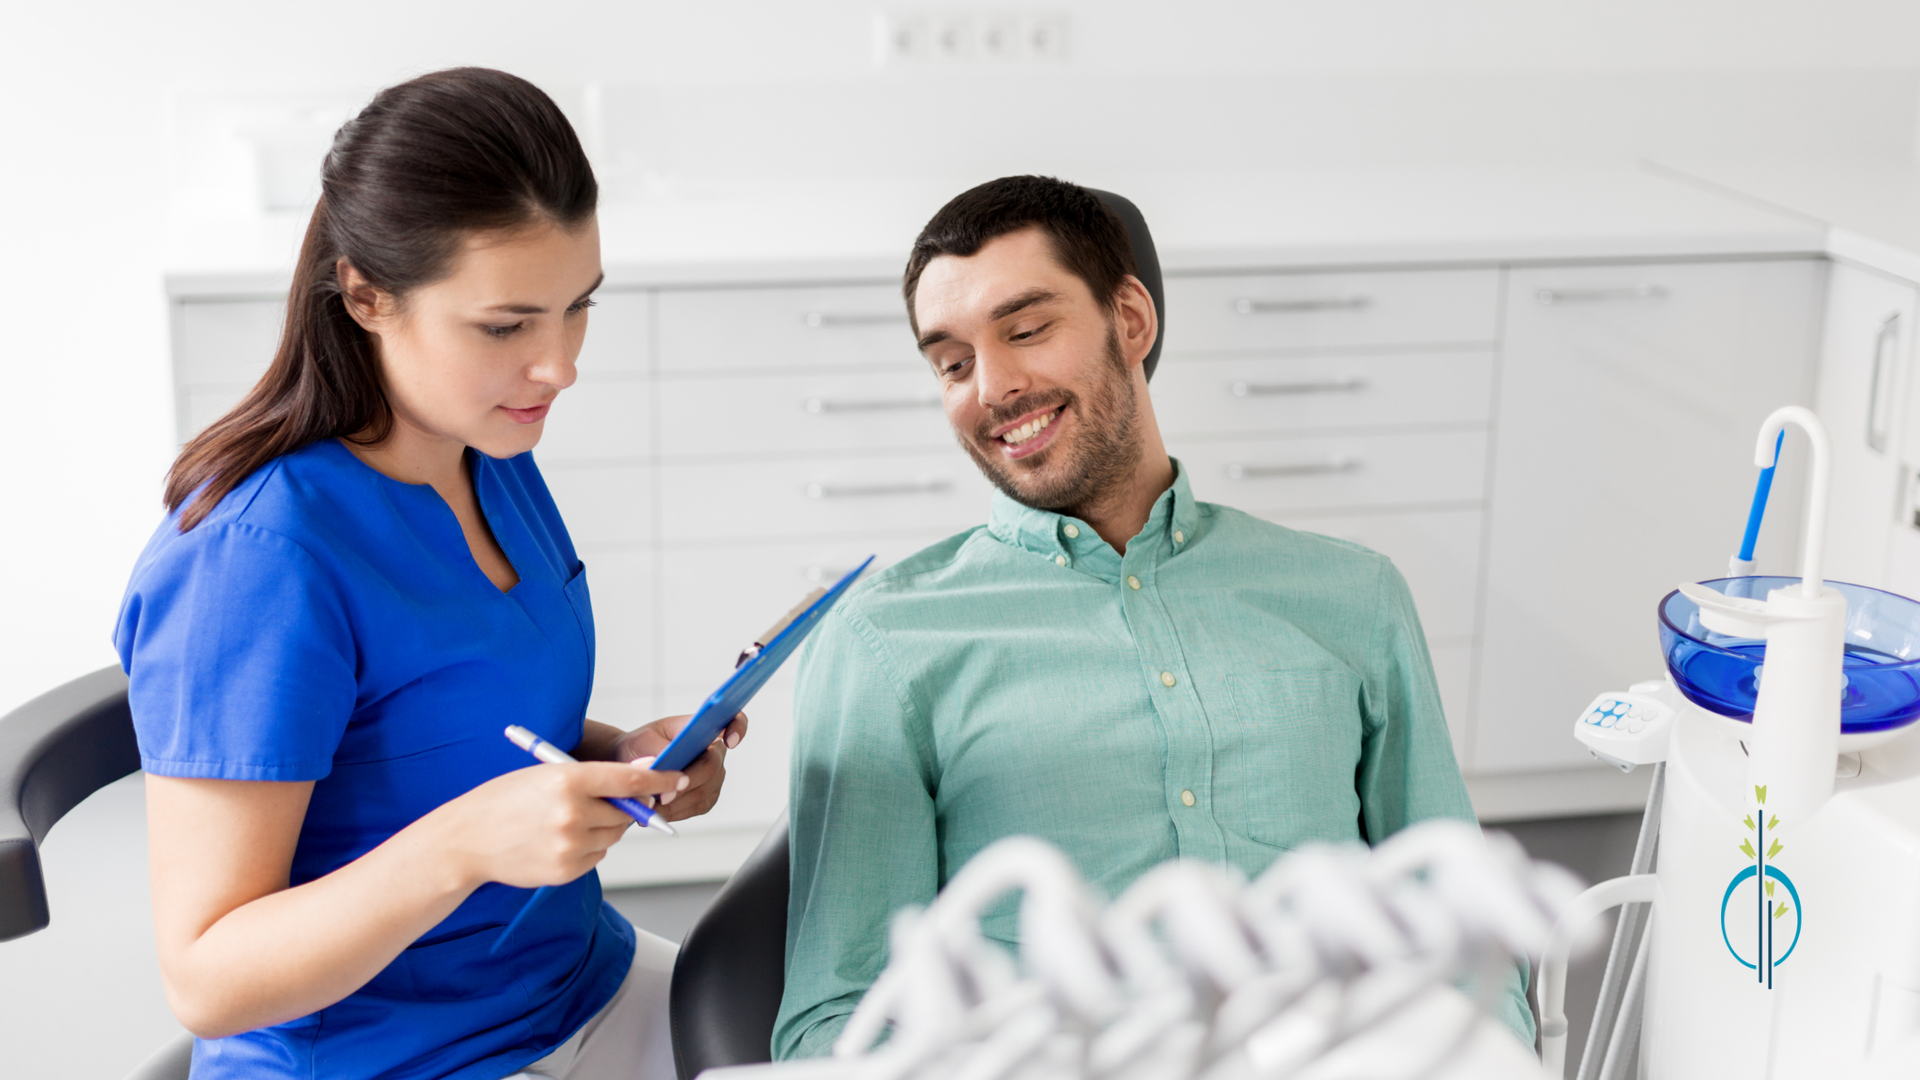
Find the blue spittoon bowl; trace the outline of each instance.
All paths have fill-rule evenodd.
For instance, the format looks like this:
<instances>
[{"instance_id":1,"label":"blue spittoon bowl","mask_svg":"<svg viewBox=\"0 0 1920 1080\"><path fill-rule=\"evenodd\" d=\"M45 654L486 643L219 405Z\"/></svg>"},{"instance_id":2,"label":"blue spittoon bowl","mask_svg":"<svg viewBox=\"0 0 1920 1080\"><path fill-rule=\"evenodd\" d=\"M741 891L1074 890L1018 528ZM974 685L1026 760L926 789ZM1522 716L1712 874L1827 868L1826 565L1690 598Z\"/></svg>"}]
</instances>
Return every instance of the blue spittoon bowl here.
<instances>
[{"instance_id":1,"label":"blue spittoon bowl","mask_svg":"<svg viewBox=\"0 0 1920 1080\"><path fill-rule=\"evenodd\" d=\"M1844 595L1848 605L1843 670L1842 732L1861 734L1900 727L1920 717L1920 603L1902 596L1862 586L1830 581L1826 583ZM1676 590L1660 602L1660 643L1671 675L1684 696L1704 709L1741 721L1751 722L1760 682L1765 641L1715 633L1701 625L1698 606ZM1773 590L1800 582L1799 577L1753 576L1705 581L1701 585L1732 596L1763 599Z\"/></svg>"}]
</instances>

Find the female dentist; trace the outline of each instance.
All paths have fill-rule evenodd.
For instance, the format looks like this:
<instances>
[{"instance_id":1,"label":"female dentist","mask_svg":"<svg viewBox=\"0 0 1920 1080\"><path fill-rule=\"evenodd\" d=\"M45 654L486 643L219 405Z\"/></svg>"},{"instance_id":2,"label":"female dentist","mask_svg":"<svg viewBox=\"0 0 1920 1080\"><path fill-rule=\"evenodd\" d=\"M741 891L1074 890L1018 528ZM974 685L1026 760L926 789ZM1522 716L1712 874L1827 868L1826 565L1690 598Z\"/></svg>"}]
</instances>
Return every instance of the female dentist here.
<instances>
[{"instance_id":1,"label":"female dentist","mask_svg":"<svg viewBox=\"0 0 1920 1080\"><path fill-rule=\"evenodd\" d=\"M686 718L666 719L629 733L584 719L594 663L594 630L584 569L531 455L555 398L572 383L600 270L595 179L573 130L551 99L529 83L498 71L456 68L387 89L336 135L293 280L283 337L269 371L242 403L187 444L167 479L168 516L136 563L116 631L147 781L153 897L161 971L173 1011L196 1036L193 1077L500 1078L517 1072L578 1079L673 1076L665 997L675 947L634 928L603 902L594 866L632 821L604 799L658 797L669 820L704 812L719 794L725 750L746 732L743 717L685 775L644 768ZM583 760L537 766L502 733L518 723ZM558 886L503 943L504 929L537 886Z\"/></svg>"}]
</instances>

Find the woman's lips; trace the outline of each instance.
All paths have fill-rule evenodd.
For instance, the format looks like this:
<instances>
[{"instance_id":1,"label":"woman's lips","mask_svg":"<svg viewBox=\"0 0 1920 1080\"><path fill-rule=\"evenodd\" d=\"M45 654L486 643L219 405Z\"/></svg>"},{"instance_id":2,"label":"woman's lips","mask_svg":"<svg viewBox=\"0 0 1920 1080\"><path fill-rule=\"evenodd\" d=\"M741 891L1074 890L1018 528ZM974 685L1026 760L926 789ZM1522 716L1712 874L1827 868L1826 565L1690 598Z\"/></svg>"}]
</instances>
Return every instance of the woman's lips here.
<instances>
[{"instance_id":1,"label":"woman's lips","mask_svg":"<svg viewBox=\"0 0 1920 1080\"><path fill-rule=\"evenodd\" d=\"M532 407L520 409L501 407L512 419L521 424L530 424L540 421L548 414L551 402Z\"/></svg>"}]
</instances>

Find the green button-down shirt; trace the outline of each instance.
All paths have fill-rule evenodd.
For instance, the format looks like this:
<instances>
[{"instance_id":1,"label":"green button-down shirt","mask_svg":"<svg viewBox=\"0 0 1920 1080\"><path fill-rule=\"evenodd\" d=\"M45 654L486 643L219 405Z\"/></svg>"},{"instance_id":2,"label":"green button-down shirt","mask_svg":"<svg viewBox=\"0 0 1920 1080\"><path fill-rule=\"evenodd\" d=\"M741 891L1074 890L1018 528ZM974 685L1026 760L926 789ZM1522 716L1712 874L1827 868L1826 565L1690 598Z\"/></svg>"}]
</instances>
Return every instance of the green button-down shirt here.
<instances>
[{"instance_id":1,"label":"green button-down shirt","mask_svg":"<svg viewBox=\"0 0 1920 1080\"><path fill-rule=\"evenodd\" d=\"M979 850L1007 835L1037 835L1064 850L1096 888L1115 896L1145 871L1176 855L1229 864L1255 876L1282 852L1310 841L1378 840L1421 818L1473 816L1452 751L1423 634L1404 580L1387 558L1352 544L1267 523L1230 508L1195 501L1181 474L1122 556L1084 522L995 496L990 523L928 548L862 583L815 631L803 655L796 694L790 816L792 869L785 996L773 1038L776 1058L824 1054L885 963L888 917L904 905L924 905ZM1516 978L1505 1019L1532 1044L1532 1024ZM1015 909L1008 904L985 920L989 936L1017 943Z\"/></svg>"}]
</instances>

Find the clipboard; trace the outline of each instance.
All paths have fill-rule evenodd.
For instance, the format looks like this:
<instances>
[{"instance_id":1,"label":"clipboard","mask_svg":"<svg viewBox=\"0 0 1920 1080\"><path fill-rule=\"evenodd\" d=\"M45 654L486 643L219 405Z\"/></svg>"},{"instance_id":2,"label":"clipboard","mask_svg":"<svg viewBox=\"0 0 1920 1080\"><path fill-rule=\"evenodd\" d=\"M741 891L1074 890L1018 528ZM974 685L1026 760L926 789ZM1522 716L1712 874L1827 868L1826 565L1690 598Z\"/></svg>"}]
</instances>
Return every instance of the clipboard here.
<instances>
[{"instance_id":1,"label":"clipboard","mask_svg":"<svg viewBox=\"0 0 1920 1080\"><path fill-rule=\"evenodd\" d=\"M682 770L707 749L736 714L741 711L875 559L871 555L829 587L814 590L742 652L732 675L702 704L685 727L656 758L653 768L663 770Z\"/></svg>"}]
</instances>

